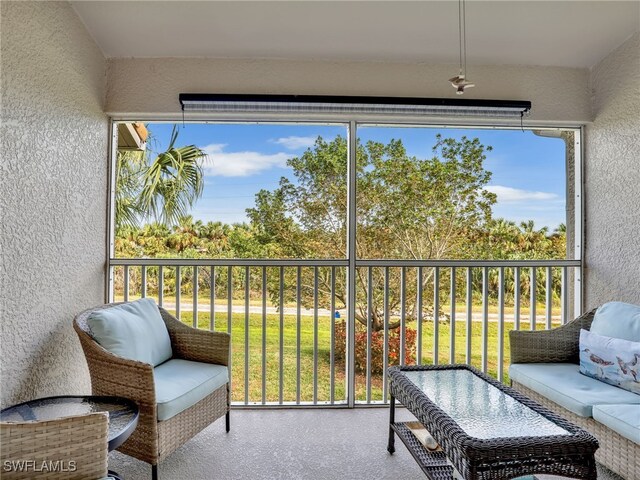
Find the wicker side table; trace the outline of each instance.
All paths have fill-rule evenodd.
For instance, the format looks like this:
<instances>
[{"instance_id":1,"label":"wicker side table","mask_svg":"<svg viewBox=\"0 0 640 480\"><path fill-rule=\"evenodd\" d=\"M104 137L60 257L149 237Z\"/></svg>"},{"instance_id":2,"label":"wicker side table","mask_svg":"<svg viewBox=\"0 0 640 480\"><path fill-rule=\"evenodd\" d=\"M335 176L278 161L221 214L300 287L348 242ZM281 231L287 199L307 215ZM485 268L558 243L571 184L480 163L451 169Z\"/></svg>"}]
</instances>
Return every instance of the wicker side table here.
<instances>
[{"instance_id":1,"label":"wicker side table","mask_svg":"<svg viewBox=\"0 0 640 480\"><path fill-rule=\"evenodd\" d=\"M138 420L139 409L135 402L121 397L97 396L56 396L32 400L3 409L0 413L0 422L21 422L55 420L67 417L105 411L109 417L107 440L109 452L116 449L126 441L136 428ZM116 472L109 471L109 475L117 480L120 478Z\"/></svg>"}]
</instances>

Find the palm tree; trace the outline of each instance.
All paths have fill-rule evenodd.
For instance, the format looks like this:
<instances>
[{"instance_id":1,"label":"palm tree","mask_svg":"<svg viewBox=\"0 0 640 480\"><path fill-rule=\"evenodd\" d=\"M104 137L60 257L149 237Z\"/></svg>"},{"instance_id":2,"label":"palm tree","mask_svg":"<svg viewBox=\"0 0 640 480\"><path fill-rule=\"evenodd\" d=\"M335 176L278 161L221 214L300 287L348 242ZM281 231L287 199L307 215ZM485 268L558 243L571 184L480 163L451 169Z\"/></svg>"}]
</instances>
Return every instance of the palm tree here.
<instances>
[{"instance_id":1,"label":"palm tree","mask_svg":"<svg viewBox=\"0 0 640 480\"><path fill-rule=\"evenodd\" d=\"M145 215L141 207L139 197L141 184L140 180L146 167L146 161L144 152L138 151L118 151L117 156L117 165L115 195L115 214L116 228L120 232L126 227L137 227L139 218Z\"/></svg>"},{"instance_id":2,"label":"palm tree","mask_svg":"<svg viewBox=\"0 0 640 480\"><path fill-rule=\"evenodd\" d=\"M124 226L137 226L141 219L153 218L157 222L167 226L175 225L180 218L188 214L189 210L201 196L204 183L201 161L207 157L202 150L193 145L179 147L175 146L179 130L174 126L167 150L159 154L150 162L145 152L137 152L119 151L116 178L116 228L119 229Z\"/></svg>"},{"instance_id":3,"label":"palm tree","mask_svg":"<svg viewBox=\"0 0 640 480\"><path fill-rule=\"evenodd\" d=\"M520 223L521 237L521 246L524 250L534 252L537 250L543 251L544 244L548 242L547 235L548 231L548 227L543 227L536 231L535 225L533 219L525 222L524 221Z\"/></svg>"}]
</instances>

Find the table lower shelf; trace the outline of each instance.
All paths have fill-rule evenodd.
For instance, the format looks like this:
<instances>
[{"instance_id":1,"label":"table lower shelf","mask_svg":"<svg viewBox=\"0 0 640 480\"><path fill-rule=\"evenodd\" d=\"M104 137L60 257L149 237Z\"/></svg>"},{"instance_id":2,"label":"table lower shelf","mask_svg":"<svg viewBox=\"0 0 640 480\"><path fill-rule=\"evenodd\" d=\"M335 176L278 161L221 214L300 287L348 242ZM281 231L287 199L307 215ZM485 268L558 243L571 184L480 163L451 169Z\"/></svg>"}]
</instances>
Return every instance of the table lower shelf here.
<instances>
[{"instance_id":1,"label":"table lower shelf","mask_svg":"<svg viewBox=\"0 0 640 480\"><path fill-rule=\"evenodd\" d=\"M445 454L441 451L430 451L420 442L407 425L408 422L398 422L391 424L391 427L399 438L404 444L414 458L425 474L431 480L452 480L453 469L448 462Z\"/></svg>"}]
</instances>

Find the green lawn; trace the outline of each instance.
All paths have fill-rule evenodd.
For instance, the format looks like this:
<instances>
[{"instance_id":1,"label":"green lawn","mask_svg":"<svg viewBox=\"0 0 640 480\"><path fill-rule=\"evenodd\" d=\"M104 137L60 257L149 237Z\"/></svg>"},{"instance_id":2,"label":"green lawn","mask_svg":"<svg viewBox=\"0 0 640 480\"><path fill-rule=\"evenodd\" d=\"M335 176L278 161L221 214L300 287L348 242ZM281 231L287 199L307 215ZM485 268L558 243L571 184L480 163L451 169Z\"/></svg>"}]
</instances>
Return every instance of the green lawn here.
<instances>
[{"instance_id":1,"label":"green lawn","mask_svg":"<svg viewBox=\"0 0 640 480\"><path fill-rule=\"evenodd\" d=\"M250 314L249 319L248 402L262 402L262 350L263 334L261 314ZM267 314L266 319L266 352L264 356L266 364L266 402L279 400L279 380L280 320L278 314ZM283 398L284 402L296 400L297 378L297 339L296 316L285 315L283 323ZM232 400L241 402L245 401L245 313L233 313L232 318ZM313 401L313 367L314 321L312 316L302 316L300 330L300 400ZM325 402L330 400L330 317L319 317L317 332L318 341L317 402ZM498 323L489 322L487 352L488 373L497 377L498 341ZM434 327L433 322L423 322L422 363L433 363ZM471 365L481 368L482 334L482 322L473 322L472 327L471 344L472 348ZM439 363L450 363L450 326L445 323L439 323ZM466 341L466 324L457 321L455 332L455 362L465 363ZM345 399L345 383L344 364L335 362L335 400L339 401ZM508 382L509 344L508 333L513 327L511 322L504 324L504 380ZM382 400L382 379L380 374L372 379L372 400ZM364 375L358 375L356 381L356 399L366 400L366 384ZM227 313L216 313L216 330L227 331ZM210 329L209 312L198 312L198 328ZM181 312L181 321L192 326L193 312ZM538 329L545 328L539 324Z\"/></svg>"},{"instance_id":2,"label":"green lawn","mask_svg":"<svg viewBox=\"0 0 640 480\"><path fill-rule=\"evenodd\" d=\"M280 369L280 326L279 313L266 315L266 352L264 356L266 364L266 383L265 402L275 402L279 401ZM297 401L297 323L295 315L284 315L283 330L283 373L282 378L283 402ZM249 314L248 402L262 402L262 344L263 340L262 317L260 313ZM302 315L300 329L300 400L304 402L314 401L314 316ZM232 313L232 401L243 402L245 398L245 313ZM321 315L318 319L317 386L316 401L323 402L330 401L330 332L331 318ZM498 323L489 321L487 339L487 372L497 378L498 348ZM482 367L482 322L474 321L472 325L470 363L478 368ZM422 363L429 364L434 362L434 324L426 320L423 324L422 349ZM439 324L438 362L442 364L450 362L450 325L442 320ZM457 321L455 331L455 363L466 363L466 323ZM335 362L334 399L339 402L345 398L345 363ZM193 325L192 296L181 295L181 320L188 325ZM504 362L503 379L508 382L509 346L508 332L513 329L513 322L504 322ZM371 400L382 400L382 375L374 375L372 379ZM366 379L364 375L356 375L356 399L366 401ZM227 312L216 312L215 330L227 331ZM210 329L210 312L199 311L198 316L198 328ZM537 329L545 329L544 305L537 305ZM529 309L523 306L521 310L521 328L529 329ZM208 309L209 295L199 298L199 306ZM464 303L457 307L458 320L463 319ZM175 297L165 297L165 303L175 305ZM244 308L244 300L234 300L234 306ZM226 307L226 299L218 299L215 304ZM473 310L477 314L482 311L481 305L474 305ZM262 302L251 299L250 306L259 306ZM489 313L497 313L497 306L491 304ZM505 308L505 315L513 315L513 308ZM407 326L416 330L416 322L408 322ZM444 305L442 311L449 312L451 307ZM554 314L559 314L559 308L555 305ZM121 301L122 297L117 295L116 300Z\"/></svg>"}]
</instances>

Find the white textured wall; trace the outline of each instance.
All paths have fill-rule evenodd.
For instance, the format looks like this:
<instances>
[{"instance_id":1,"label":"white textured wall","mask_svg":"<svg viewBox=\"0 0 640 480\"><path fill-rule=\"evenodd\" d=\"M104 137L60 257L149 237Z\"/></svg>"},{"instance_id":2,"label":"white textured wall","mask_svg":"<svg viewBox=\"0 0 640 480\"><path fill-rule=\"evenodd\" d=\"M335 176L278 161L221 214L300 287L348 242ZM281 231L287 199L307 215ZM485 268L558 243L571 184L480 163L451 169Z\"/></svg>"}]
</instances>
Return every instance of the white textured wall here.
<instances>
[{"instance_id":1,"label":"white textured wall","mask_svg":"<svg viewBox=\"0 0 640 480\"><path fill-rule=\"evenodd\" d=\"M108 122L103 110L105 75L105 59L67 2L1 2L0 13L1 40L2 108L0 183L0 244L2 251L0 302L2 406L42 395L90 392L86 363L71 323L74 313L104 301L104 286Z\"/></svg>"},{"instance_id":2,"label":"white textured wall","mask_svg":"<svg viewBox=\"0 0 640 480\"><path fill-rule=\"evenodd\" d=\"M636 34L592 69L590 83L593 98L594 122L587 127L586 136L585 194L586 208L586 308L591 308L609 300L619 300L640 304L640 32Z\"/></svg>"},{"instance_id":3,"label":"white textured wall","mask_svg":"<svg viewBox=\"0 0 640 480\"><path fill-rule=\"evenodd\" d=\"M180 58L152 58L148 59L112 59L108 61L108 85L105 109L108 113L119 114L180 113L178 93L268 93L297 94L358 95L444 97L457 97L447 79L457 74L457 66L396 63L226 59ZM531 100L533 104L532 120L563 122L574 124L591 120L587 70L551 67L473 66L468 75L478 85L465 93L464 98Z\"/></svg>"}]
</instances>

